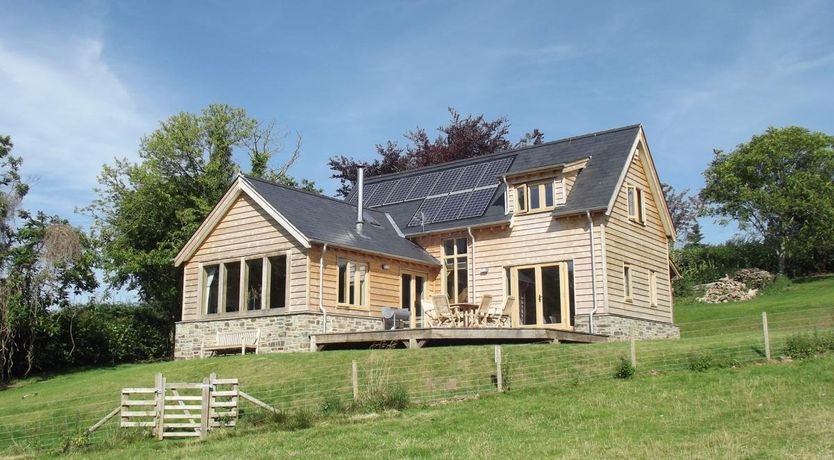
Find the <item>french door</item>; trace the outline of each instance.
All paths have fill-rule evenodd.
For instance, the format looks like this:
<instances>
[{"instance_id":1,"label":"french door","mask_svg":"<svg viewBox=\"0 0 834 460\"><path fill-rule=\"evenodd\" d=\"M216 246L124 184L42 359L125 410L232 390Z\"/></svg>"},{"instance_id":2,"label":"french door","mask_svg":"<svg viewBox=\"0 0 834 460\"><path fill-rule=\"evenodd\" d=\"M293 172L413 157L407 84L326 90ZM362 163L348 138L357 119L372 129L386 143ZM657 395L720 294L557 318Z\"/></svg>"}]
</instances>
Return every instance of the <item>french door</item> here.
<instances>
[{"instance_id":1,"label":"french door","mask_svg":"<svg viewBox=\"0 0 834 460\"><path fill-rule=\"evenodd\" d=\"M511 271L513 295L517 298L517 308L513 313L513 324L522 327L548 327L566 329L570 328L570 310L568 276L568 263L550 263L546 264L513 267Z\"/></svg>"},{"instance_id":2,"label":"french door","mask_svg":"<svg viewBox=\"0 0 834 460\"><path fill-rule=\"evenodd\" d=\"M401 275L401 307L409 309L411 313L410 320L410 327L414 328L422 325L422 307L421 300L423 299L426 280L426 276L422 274L404 272Z\"/></svg>"}]
</instances>

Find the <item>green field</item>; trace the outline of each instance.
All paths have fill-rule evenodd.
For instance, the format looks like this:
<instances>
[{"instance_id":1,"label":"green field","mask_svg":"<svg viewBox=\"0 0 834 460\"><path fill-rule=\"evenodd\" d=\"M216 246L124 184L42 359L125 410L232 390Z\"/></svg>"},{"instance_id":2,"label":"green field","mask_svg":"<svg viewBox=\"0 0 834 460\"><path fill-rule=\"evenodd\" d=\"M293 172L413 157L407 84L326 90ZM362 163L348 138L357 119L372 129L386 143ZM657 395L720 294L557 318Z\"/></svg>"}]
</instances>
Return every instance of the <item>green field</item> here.
<instances>
[{"instance_id":1,"label":"green field","mask_svg":"<svg viewBox=\"0 0 834 460\"><path fill-rule=\"evenodd\" d=\"M834 277L798 283L783 283L751 302L710 306L681 303L676 309L676 321L682 330L682 340L637 343L638 378L630 382L614 381L613 368L629 352L627 342L592 345L504 345L504 374L511 391L497 396L494 383L493 347L479 346L402 350L343 351L309 354L266 355L120 366L23 380L0 392L0 452L12 455L52 452L118 405L121 387L152 386L154 373L163 372L170 381L199 381L211 372L240 379L243 390L281 409L317 412L326 397L338 397L347 405L351 394L350 369L352 360L359 362L361 391L377 385L404 387L417 407L400 413L352 418L344 416L318 418L313 428L290 433L254 425L256 409L247 406L238 431L214 432L206 443L144 440L139 431L119 430L113 421L90 437L88 447L72 451L83 456L111 454L118 456L160 448L169 456L239 455L244 447L257 455L318 456L445 456L455 457L506 456L508 452L544 453L548 456L647 455L657 451L684 456L741 456L763 452L780 457L778 438L791 434L789 445L802 457L830 451L831 445L817 440L826 430L821 422L834 399L831 383L833 360L762 366L761 311L768 312L774 356L778 355L787 334L834 326ZM694 356L707 356L722 369L699 374L686 370ZM425 405L458 397L480 399L435 407ZM828 399L821 398L817 388L827 389ZM720 454L724 444L729 444L727 455ZM805 427L798 414L808 418Z\"/></svg>"}]
</instances>

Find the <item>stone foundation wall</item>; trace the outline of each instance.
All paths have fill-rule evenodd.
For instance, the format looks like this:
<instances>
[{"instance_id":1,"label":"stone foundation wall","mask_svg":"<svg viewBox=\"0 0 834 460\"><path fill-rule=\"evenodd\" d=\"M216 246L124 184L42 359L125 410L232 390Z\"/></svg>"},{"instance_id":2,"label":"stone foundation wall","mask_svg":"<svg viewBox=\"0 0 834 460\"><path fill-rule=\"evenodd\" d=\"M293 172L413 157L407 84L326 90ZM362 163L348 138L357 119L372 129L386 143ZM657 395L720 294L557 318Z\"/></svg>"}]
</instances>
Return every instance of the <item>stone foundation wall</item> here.
<instances>
[{"instance_id":1,"label":"stone foundation wall","mask_svg":"<svg viewBox=\"0 0 834 460\"><path fill-rule=\"evenodd\" d=\"M659 339L680 338L680 332L678 327L672 323L663 322L611 315L600 314L594 316L595 333L609 336L612 341L628 340L633 330L637 339ZM575 319L575 331L580 332L589 332L589 315L578 315Z\"/></svg>"},{"instance_id":2,"label":"stone foundation wall","mask_svg":"<svg viewBox=\"0 0 834 460\"><path fill-rule=\"evenodd\" d=\"M175 348L174 353L175 359L186 359L199 358L204 340L206 344L214 343L216 333L250 331L260 329L259 353L309 351L310 347L309 334L322 332L322 315L318 313L302 312L274 315L234 318L224 318L182 322L176 324ZM327 314L327 332L352 332L382 330L382 319L378 318Z\"/></svg>"}]
</instances>

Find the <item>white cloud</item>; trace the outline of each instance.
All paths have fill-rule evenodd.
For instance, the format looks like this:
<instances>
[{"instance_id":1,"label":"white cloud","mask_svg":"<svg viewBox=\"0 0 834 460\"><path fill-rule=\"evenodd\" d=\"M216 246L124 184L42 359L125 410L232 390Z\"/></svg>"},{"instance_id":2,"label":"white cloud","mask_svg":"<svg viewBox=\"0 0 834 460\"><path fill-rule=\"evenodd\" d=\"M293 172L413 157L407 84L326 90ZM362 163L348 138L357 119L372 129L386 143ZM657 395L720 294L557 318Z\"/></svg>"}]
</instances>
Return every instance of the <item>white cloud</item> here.
<instances>
[{"instance_id":1,"label":"white cloud","mask_svg":"<svg viewBox=\"0 0 834 460\"><path fill-rule=\"evenodd\" d=\"M153 117L143 113L129 87L108 65L103 56L103 42L97 38L82 39L42 37L30 46L12 40L12 34L0 37L0 133L12 136L16 154L24 157L23 176L33 181L34 185L25 206L60 214L77 222L84 220L71 214L74 207L87 205L92 198L96 177L104 163L110 163L114 157L134 156L140 136L153 128Z\"/></svg>"}]
</instances>

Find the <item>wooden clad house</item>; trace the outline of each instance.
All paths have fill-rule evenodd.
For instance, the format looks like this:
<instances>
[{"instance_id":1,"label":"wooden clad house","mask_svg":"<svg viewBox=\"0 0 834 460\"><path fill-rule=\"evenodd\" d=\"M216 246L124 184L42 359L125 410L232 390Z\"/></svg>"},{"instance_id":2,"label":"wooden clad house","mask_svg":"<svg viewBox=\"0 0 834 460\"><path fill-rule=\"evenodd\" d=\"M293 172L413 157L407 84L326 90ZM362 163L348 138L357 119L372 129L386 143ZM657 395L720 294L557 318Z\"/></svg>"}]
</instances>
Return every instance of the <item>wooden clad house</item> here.
<instances>
[{"instance_id":1,"label":"wooden clad house","mask_svg":"<svg viewBox=\"0 0 834 460\"><path fill-rule=\"evenodd\" d=\"M358 219L359 192L355 190L343 201L241 175L175 259L175 264L185 266L182 321L177 324L175 354L179 359L200 356L202 347L220 334L258 330L261 351L299 351L309 349L309 335L323 333L382 330L382 307L410 308L413 328L421 326L421 298L443 293L453 302L475 302L488 293L497 307L510 295L517 299L512 311L513 328L547 328L621 337L634 333L647 338L678 337L678 328L674 325L668 247L675 234L642 127L635 125L469 159L367 179L362 190L362 219Z\"/></svg>"}]
</instances>

